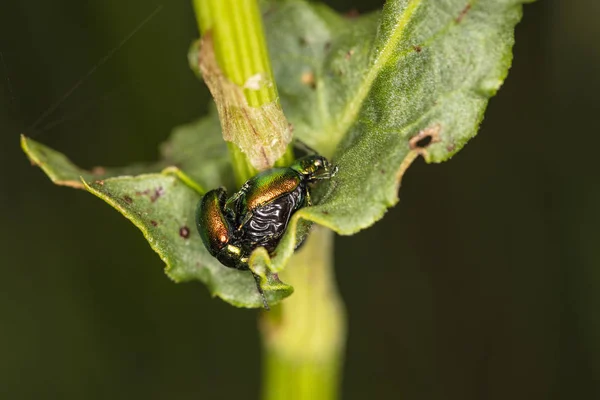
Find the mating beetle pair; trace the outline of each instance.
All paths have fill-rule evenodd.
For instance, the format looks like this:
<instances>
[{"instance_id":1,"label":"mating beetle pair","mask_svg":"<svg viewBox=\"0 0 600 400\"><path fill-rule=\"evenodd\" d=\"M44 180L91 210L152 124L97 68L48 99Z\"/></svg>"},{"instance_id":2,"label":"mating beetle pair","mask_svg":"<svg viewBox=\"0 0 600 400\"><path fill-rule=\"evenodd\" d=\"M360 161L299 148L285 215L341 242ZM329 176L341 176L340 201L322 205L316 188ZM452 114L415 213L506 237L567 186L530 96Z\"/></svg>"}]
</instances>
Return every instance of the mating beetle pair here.
<instances>
[{"instance_id":1,"label":"mating beetle pair","mask_svg":"<svg viewBox=\"0 0 600 400\"><path fill-rule=\"evenodd\" d=\"M226 191L223 187L206 192L198 204L196 212L196 224L203 242L209 253L219 260L224 266L241 270L249 270L248 259L253 250L262 246L270 253L275 249L285 231L293 213L302 208L311 204L309 184L319 180L330 179L337 171L337 167L331 165L327 159L318 155L309 155L295 161L290 167L269 169L258 174L246 182L239 191L228 199ZM253 273L258 290L262 297L265 308L269 308L260 285L259 277Z\"/></svg>"}]
</instances>

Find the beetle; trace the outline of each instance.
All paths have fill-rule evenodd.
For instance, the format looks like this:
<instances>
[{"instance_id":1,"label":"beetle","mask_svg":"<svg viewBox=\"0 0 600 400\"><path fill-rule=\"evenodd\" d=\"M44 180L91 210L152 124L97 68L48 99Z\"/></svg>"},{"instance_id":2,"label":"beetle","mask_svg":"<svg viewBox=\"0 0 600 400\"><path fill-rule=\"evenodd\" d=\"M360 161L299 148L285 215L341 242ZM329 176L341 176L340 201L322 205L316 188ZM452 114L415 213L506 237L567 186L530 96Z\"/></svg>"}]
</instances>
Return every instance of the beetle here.
<instances>
[{"instance_id":1,"label":"beetle","mask_svg":"<svg viewBox=\"0 0 600 400\"><path fill-rule=\"evenodd\" d=\"M196 211L196 225L206 249L226 267L249 271L248 259L253 250L262 246L271 254L285 232L292 215L301 208L312 205L309 183L329 179L335 175L338 169L322 156L314 154L298 159L290 167L274 168L263 171L244 183L238 192L228 199L226 189L222 187L209 191L200 199ZM263 299L264 306L268 310L268 305L261 287L259 277L253 273L259 293Z\"/></svg>"}]
</instances>

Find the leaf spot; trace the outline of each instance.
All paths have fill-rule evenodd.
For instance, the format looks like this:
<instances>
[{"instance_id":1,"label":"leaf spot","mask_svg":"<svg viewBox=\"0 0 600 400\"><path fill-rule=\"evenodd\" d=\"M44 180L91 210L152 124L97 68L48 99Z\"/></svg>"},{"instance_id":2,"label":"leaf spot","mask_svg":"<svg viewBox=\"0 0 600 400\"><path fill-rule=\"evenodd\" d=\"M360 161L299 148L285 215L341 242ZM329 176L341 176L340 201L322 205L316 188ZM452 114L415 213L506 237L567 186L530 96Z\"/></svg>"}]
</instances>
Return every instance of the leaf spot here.
<instances>
[{"instance_id":1,"label":"leaf spot","mask_svg":"<svg viewBox=\"0 0 600 400\"><path fill-rule=\"evenodd\" d=\"M304 72L301 76L301 82L306 85L313 89L317 88L316 87L315 77L313 73L311 72Z\"/></svg>"},{"instance_id":2,"label":"leaf spot","mask_svg":"<svg viewBox=\"0 0 600 400\"><path fill-rule=\"evenodd\" d=\"M184 226L179 229L179 234L182 238L187 239L188 239L190 235L190 231L188 227L186 226Z\"/></svg>"},{"instance_id":3,"label":"leaf spot","mask_svg":"<svg viewBox=\"0 0 600 400\"><path fill-rule=\"evenodd\" d=\"M151 225L155 227L158 226L158 222L154 220L151 220L150 223L153 224Z\"/></svg>"},{"instance_id":4,"label":"leaf spot","mask_svg":"<svg viewBox=\"0 0 600 400\"><path fill-rule=\"evenodd\" d=\"M104 180L98 180L96 181L95 182L95 183L101 186L105 185L104 184Z\"/></svg>"},{"instance_id":5,"label":"leaf spot","mask_svg":"<svg viewBox=\"0 0 600 400\"><path fill-rule=\"evenodd\" d=\"M133 200L130 196L126 195L123 198L123 200L129 204L132 204L133 202Z\"/></svg>"},{"instance_id":6,"label":"leaf spot","mask_svg":"<svg viewBox=\"0 0 600 400\"><path fill-rule=\"evenodd\" d=\"M413 48L416 51L414 52L420 53L422 51L422 47L419 45L414 45Z\"/></svg>"},{"instance_id":7,"label":"leaf spot","mask_svg":"<svg viewBox=\"0 0 600 400\"><path fill-rule=\"evenodd\" d=\"M455 20L455 21L457 24L461 22L467 14L471 8L472 6L469 2L463 9Z\"/></svg>"},{"instance_id":8,"label":"leaf spot","mask_svg":"<svg viewBox=\"0 0 600 400\"><path fill-rule=\"evenodd\" d=\"M440 141L440 137L439 135L441 128L439 124L433 126L425 129L421 131L416 135L410 139L409 144L411 150L423 150L427 148L430 144L435 143Z\"/></svg>"},{"instance_id":9,"label":"leaf spot","mask_svg":"<svg viewBox=\"0 0 600 400\"><path fill-rule=\"evenodd\" d=\"M165 192L162 186L158 186L160 187L156 188L153 194L150 198L151 202L154 202L163 195L165 194Z\"/></svg>"},{"instance_id":10,"label":"leaf spot","mask_svg":"<svg viewBox=\"0 0 600 400\"><path fill-rule=\"evenodd\" d=\"M345 58L347 60L348 60L352 57L355 52L355 50L353 49L351 49L346 53Z\"/></svg>"}]
</instances>

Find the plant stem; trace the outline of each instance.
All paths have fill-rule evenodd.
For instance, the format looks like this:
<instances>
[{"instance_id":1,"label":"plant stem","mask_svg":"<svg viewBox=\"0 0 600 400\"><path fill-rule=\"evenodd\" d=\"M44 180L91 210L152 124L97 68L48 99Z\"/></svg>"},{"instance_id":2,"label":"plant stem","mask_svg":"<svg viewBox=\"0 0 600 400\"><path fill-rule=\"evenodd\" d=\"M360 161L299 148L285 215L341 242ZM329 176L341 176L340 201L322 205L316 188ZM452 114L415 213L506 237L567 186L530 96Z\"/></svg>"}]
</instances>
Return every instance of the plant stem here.
<instances>
[{"instance_id":1,"label":"plant stem","mask_svg":"<svg viewBox=\"0 0 600 400\"><path fill-rule=\"evenodd\" d=\"M248 103L252 107L259 107L264 104L279 100L269 58L260 11L256 0L193 0L197 20L201 34L211 31L213 39L216 60L225 77L242 88L250 78L258 74L274 84L262 86L259 90L244 89L244 94ZM230 144L229 148L236 177L239 186L257 173L246 157L237 146ZM289 165L293 160L293 150L289 145L286 153L276 162L275 166L282 166Z\"/></svg>"},{"instance_id":2,"label":"plant stem","mask_svg":"<svg viewBox=\"0 0 600 400\"><path fill-rule=\"evenodd\" d=\"M261 323L265 353L263 400L330 400L338 398L340 377L345 340L345 311L336 287L333 266L333 233L322 227L315 227L304 246L292 259L290 263L280 275L283 281L290 283L295 289L294 294L277 306L269 313L264 313Z\"/></svg>"},{"instance_id":3,"label":"plant stem","mask_svg":"<svg viewBox=\"0 0 600 400\"><path fill-rule=\"evenodd\" d=\"M345 339L345 312L335 284L333 269L333 233L325 228L316 227L301 250L293 256L285 271L280 274L282 279L295 287L295 293L268 313L264 313L261 319L265 359L263 396L265 400L332 400L337 398ZM257 91L245 89L244 94L250 106L257 107L269 102L278 101L277 92L270 64L257 0L193 0L201 34L211 31L216 59L221 70L228 79L241 87L252 76L260 74L274 83ZM238 184L242 183L257 173L237 146L230 143L229 147ZM293 160L293 149L289 145L287 151L275 164L279 166L289 165Z\"/></svg>"}]
</instances>

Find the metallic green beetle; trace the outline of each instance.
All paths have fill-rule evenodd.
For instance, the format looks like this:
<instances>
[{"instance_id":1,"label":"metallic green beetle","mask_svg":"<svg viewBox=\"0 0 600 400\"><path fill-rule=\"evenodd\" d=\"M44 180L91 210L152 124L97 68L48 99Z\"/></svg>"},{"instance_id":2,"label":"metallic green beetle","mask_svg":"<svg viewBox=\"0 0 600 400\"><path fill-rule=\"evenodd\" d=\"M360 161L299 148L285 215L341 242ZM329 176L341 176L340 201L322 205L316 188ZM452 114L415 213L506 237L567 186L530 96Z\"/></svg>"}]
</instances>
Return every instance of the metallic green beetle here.
<instances>
[{"instance_id":1,"label":"metallic green beetle","mask_svg":"<svg viewBox=\"0 0 600 400\"><path fill-rule=\"evenodd\" d=\"M207 192L202 198L198 204L196 212L196 222L199 233L203 242L209 253L219 260L222 264L231 268L242 269L247 269L247 257L245 257L239 242L239 236L233 228L230 218L223 212L226 199L226 191L223 187Z\"/></svg>"},{"instance_id":2,"label":"metallic green beetle","mask_svg":"<svg viewBox=\"0 0 600 400\"><path fill-rule=\"evenodd\" d=\"M330 179L337 171L337 167L331 165L327 159L318 155L310 155L295 161L290 167L269 169L258 174L246 182L239 191L228 199L225 188L214 189L206 193L198 204L196 212L196 224L203 242L209 253L218 259L224 266L241 270L249 270L248 261L251 252L258 247L262 246L270 253L274 250L285 231L293 213L305 206L311 205L309 184L319 180ZM263 298L264 305L268 310L268 305L265 299L257 276L253 274L259 292Z\"/></svg>"}]
</instances>

